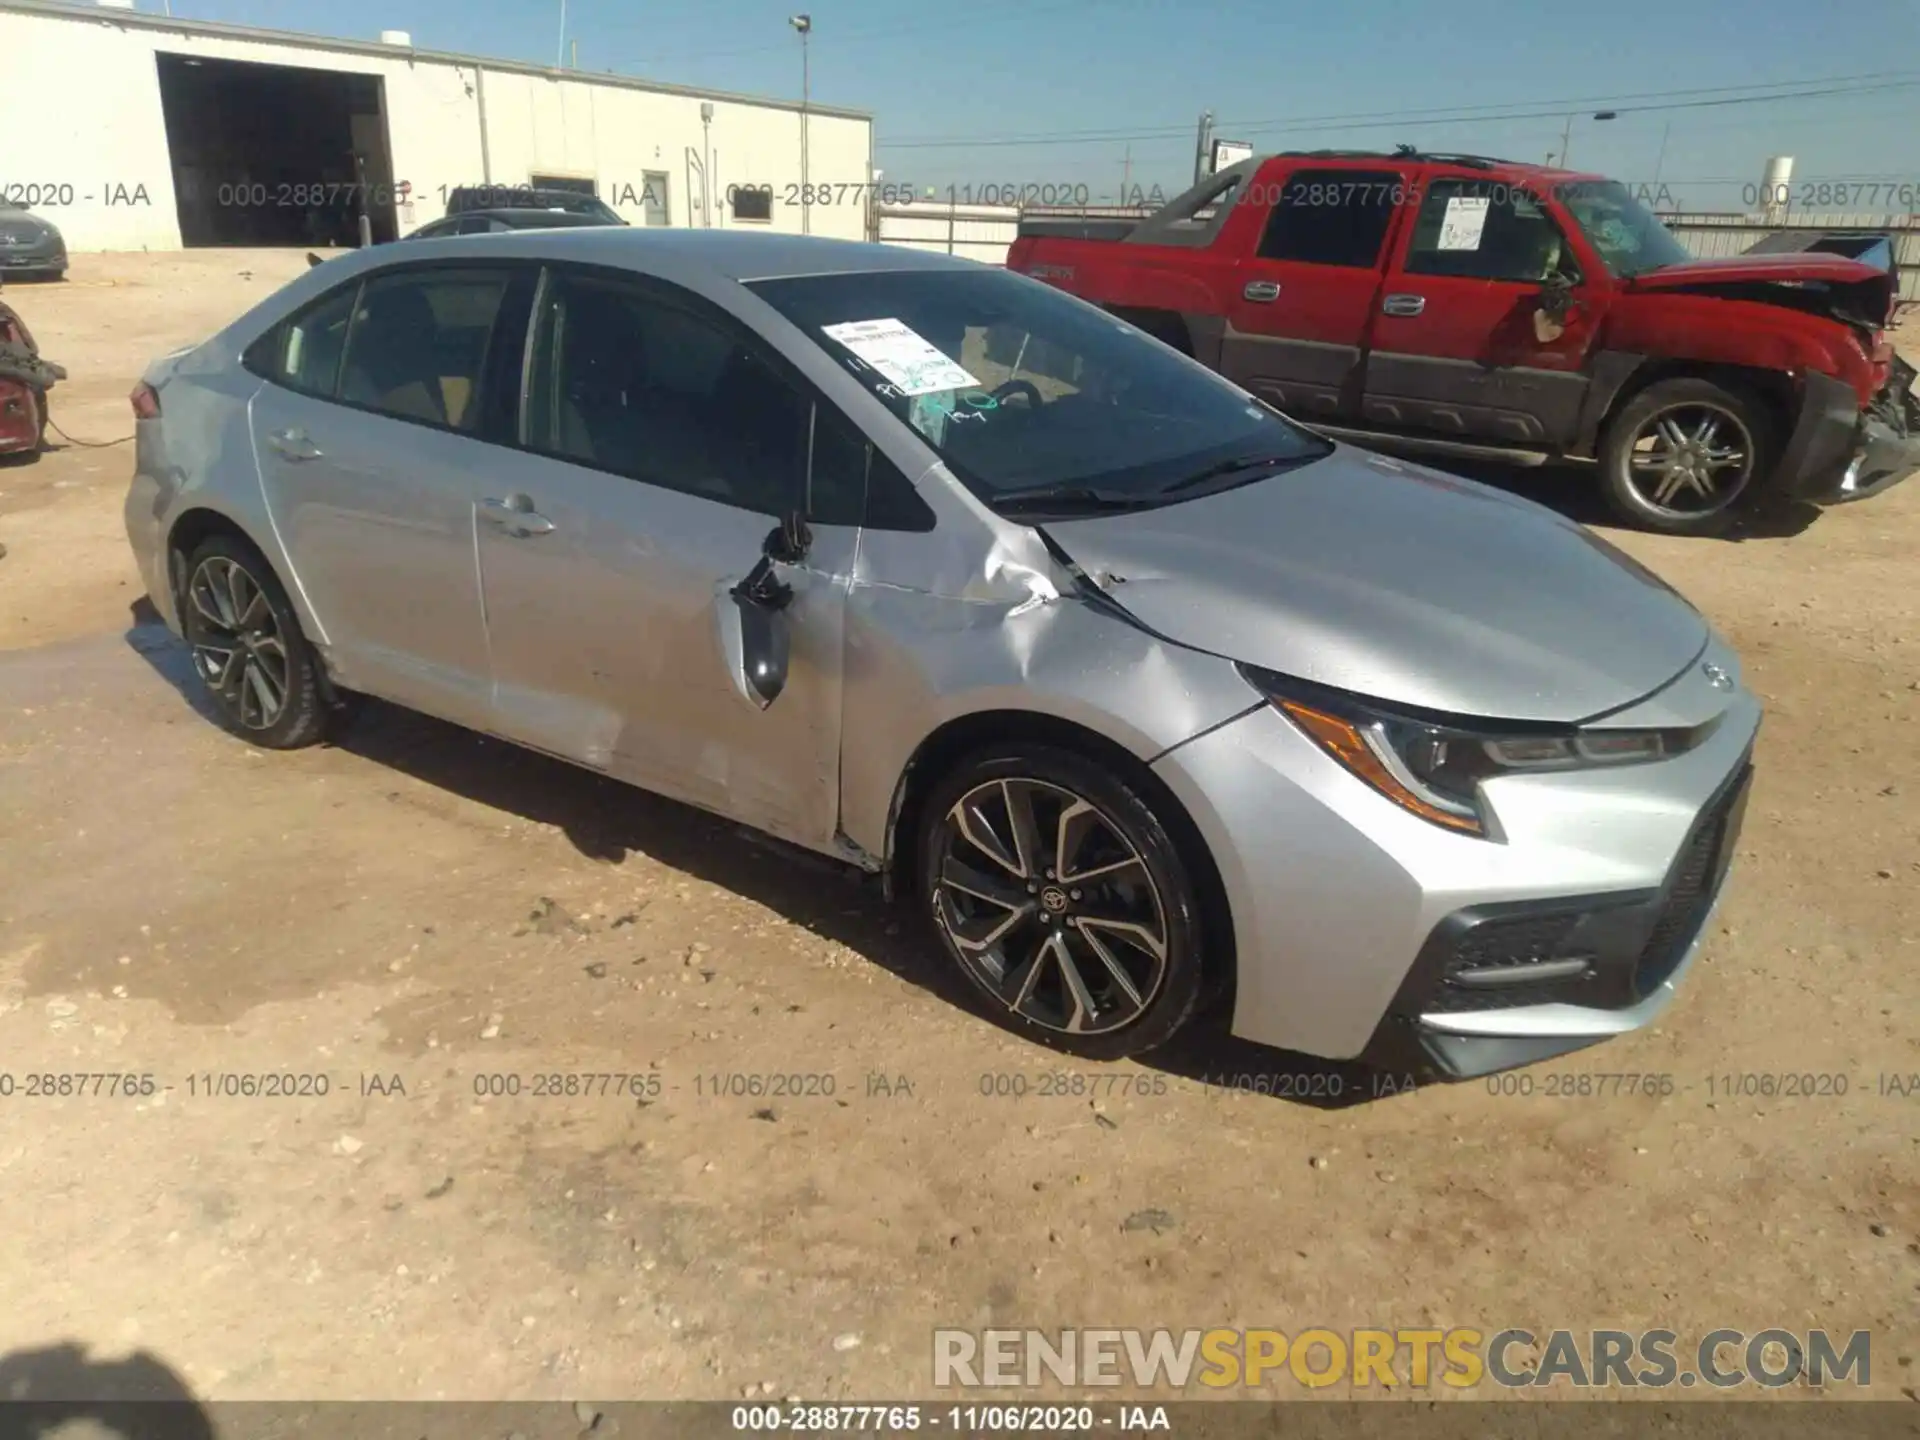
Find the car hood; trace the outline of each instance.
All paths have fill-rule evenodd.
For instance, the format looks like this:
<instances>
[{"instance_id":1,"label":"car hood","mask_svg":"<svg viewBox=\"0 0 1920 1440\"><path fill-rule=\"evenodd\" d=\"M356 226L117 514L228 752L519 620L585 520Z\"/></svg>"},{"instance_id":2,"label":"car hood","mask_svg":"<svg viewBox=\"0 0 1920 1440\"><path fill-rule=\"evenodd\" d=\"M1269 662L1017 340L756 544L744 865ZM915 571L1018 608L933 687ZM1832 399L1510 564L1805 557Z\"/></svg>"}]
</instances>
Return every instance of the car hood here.
<instances>
[{"instance_id":1,"label":"car hood","mask_svg":"<svg viewBox=\"0 0 1920 1440\"><path fill-rule=\"evenodd\" d=\"M1401 705L1494 719L1573 722L1598 716L1655 692L1699 656L1710 636L1705 619L1676 592L1599 537L1541 506L1479 484L1341 445L1325 460L1251 484L1147 511L1046 523L1041 527L1058 548L1142 624L1172 640L1272 671Z\"/></svg>"},{"instance_id":2,"label":"car hood","mask_svg":"<svg viewBox=\"0 0 1920 1440\"><path fill-rule=\"evenodd\" d=\"M1828 253L1771 253L1703 259L1669 265L1635 275L1625 282L1628 290L1705 295L1781 306L1876 330L1890 321L1898 287L1895 271L1860 260Z\"/></svg>"},{"instance_id":3,"label":"car hood","mask_svg":"<svg viewBox=\"0 0 1920 1440\"><path fill-rule=\"evenodd\" d=\"M1831 254L1782 253L1697 259L1663 266L1634 275L1626 283L1633 289L1660 289L1737 281L1816 281L1841 284L1872 280L1885 273L1867 262Z\"/></svg>"},{"instance_id":4,"label":"car hood","mask_svg":"<svg viewBox=\"0 0 1920 1440\"><path fill-rule=\"evenodd\" d=\"M25 211L0 209L0 237L16 241L37 241L49 238L59 233L53 225L37 216Z\"/></svg>"}]
</instances>

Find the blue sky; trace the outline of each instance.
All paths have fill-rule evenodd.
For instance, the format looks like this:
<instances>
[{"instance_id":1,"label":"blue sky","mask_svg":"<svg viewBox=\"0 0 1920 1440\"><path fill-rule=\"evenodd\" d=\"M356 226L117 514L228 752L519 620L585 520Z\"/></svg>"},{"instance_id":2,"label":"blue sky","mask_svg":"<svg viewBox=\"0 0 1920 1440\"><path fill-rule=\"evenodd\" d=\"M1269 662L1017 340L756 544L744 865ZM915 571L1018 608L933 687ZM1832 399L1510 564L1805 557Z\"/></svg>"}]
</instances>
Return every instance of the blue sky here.
<instances>
[{"instance_id":1,"label":"blue sky","mask_svg":"<svg viewBox=\"0 0 1920 1440\"><path fill-rule=\"evenodd\" d=\"M1458 0L1420 5L1360 0L1312 6L1243 0L976 0L968 6L911 7L874 0L714 0L670 6L637 0L567 0L567 38L577 40L580 67L753 93L799 95L801 55L787 16L804 4L813 14L812 93L816 101L872 111L885 178L938 187L1004 183L1082 185L1111 198L1124 178L1174 191L1190 181L1195 120L1211 108L1220 134L1261 148L1386 147L1401 142L1537 160L1558 149L1567 113L1574 114L1571 161L1634 183L1661 182L1687 208L1737 208L1772 153L1796 157L1795 182L1920 183L1920 58L1920 5L1913 0L1738 0L1613 0L1598 6ZM175 15L371 39L383 28L407 29L417 45L552 64L561 37L559 0L172 0ZM1667 109L1673 103L1834 86L1843 94ZM1034 144L988 143L1064 132L1099 132Z\"/></svg>"}]
</instances>

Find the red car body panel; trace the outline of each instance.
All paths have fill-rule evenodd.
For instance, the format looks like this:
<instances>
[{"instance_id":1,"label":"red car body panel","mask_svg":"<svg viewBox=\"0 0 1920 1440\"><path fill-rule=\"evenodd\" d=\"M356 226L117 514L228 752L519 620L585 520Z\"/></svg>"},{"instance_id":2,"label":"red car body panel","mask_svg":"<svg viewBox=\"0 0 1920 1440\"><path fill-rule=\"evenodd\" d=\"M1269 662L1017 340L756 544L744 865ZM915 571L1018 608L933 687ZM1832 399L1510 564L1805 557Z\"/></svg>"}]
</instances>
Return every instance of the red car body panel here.
<instances>
[{"instance_id":1,"label":"red car body panel","mask_svg":"<svg viewBox=\"0 0 1920 1440\"><path fill-rule=\"evenodd\" d=\"M41 392L17 378L0 375L0 455L33 451L40 445L44 412ZM0 344L19 347L30 354L37 354L37 348L24 322L9 306L0 302Z\"/></svg>"}]
</instances>

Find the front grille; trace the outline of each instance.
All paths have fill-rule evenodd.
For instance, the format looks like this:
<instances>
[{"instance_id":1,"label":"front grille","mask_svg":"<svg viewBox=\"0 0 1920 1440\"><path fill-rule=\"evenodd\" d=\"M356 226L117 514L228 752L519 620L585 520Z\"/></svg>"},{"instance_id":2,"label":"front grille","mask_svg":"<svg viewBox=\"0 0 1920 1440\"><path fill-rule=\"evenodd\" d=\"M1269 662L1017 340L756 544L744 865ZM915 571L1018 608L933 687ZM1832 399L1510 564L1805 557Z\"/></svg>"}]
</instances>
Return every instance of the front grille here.
<instances>
[{"instance_id":1,"label":"front grille","mask_svg":"<svg viewBox=\"0 0 1920 1440\"><path fill-rule=\"evenodd\" d=\"M1713 898L1714 883L1720 872L1718 862L1727 837L1728 819L1735 796L1729 796L1710 819L1697 830L1675 868L1673 879L1650 936L1640 954L1634 972L1634 994L1639 999L1652 992L1673 973L1702 923Z\"/></svg>"}]
</instances>

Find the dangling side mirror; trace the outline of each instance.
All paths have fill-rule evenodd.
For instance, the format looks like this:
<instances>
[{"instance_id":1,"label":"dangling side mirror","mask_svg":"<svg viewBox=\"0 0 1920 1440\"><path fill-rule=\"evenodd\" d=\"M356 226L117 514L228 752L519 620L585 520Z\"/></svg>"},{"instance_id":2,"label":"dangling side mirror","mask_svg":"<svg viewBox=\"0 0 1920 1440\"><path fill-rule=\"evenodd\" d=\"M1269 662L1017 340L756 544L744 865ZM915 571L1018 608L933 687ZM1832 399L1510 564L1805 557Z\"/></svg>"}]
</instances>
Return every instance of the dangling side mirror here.
<instances>
[{"instance_id":1,"label":"dangling side mirror","mask_svg":"<svg viewBox=\"0 0 1920 1440\"><path fill-rule=\"evenodd\" d=\"M1538 305L1533 316L1533 325L1536 337L1541 343L1548 343L1562 336L1576 303L1573 296L1571 282L1563 275L1557 274L1542 282Z\"/></svg>"},{"instance_id":2,"label":"dangling side mirror","mask_svg":"<svg viewBox=\"0 0 1920 1440\"><path fill-rule=\"evenodd\" d=\"M810 552L812 536L802 511L789 512L764 540L761 556L744 578L730 590L731 614L723 614L721 644L725 660L743 697L763 710L772 704L787 683L790 652L790 629L786 610L793 598L793 588L778 576L776 564L798 564Z\"/></svg>"},{"instance_id":3,"label":"dangling side mirror","mask_svg":"<svg viewBox=\"0 0 1920 1440\"><path fill-rule=\"evenodd\" d=\"M777 699L787 683L790 654L789 619L782 609L768 607L736 591L733 596L738 633L738 675L746 696L764 710Z\"/></svg>"}]
</instances>

